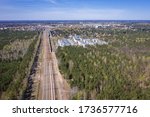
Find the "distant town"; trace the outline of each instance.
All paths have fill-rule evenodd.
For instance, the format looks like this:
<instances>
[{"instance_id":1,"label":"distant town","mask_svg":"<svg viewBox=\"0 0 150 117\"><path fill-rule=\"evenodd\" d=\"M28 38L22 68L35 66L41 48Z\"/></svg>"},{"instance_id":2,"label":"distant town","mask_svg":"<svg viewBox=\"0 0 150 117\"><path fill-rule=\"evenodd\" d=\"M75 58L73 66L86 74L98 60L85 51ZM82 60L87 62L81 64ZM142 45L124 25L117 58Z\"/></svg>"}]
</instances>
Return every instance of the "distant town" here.
<instances>
[{"instance_id":1,"label":"distant town","mask_svg":"<svg viewBox=\"0 0 150 117\"><path fill-rule=\"evenodd\" d=\"M138 21L131 21L133 20L129 21L59 21L55 20L57 21L42 21L44 22L40 21L19 21L21 22L10 21L6 22L0 21L0 30L5 30L7 29L16 30L20 31L19 30L23 31L27 30L31 31L35 30L39 30L43 29L47 27L48 28L69 28L67 27L74 28L95 28L112 29L126 29L124 30L130 29L134 29L132 30L136 29L132 24L132 22L135 23L137 22L138 24ZM150 23L147 21L143 21L143 23ZM130 24L132 25L127 25Z\"/></svg>"}]
</instances>

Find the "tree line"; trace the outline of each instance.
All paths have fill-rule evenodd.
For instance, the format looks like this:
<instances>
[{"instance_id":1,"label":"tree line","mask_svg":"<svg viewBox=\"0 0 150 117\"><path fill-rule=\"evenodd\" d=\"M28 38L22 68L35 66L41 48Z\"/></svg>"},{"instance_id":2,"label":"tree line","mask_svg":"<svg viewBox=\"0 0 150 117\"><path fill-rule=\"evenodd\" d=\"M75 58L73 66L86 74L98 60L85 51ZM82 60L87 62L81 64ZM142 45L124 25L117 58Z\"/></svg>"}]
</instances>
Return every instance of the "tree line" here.
<instances>
[{"instance_id":1,"label":"tree line","mask_svg":"<svg viewBox=\"0 0 150 117\"><path fill-rule=\"evenodd\" d=\"M34 31L15 31L5 30L1 32L0 33L1 36L0 41L2 45L0 52L4 54L1 54L0 59L0 95L1 99L19 99L23 90L24 90L26 82L24 79L25 79L27 74L28 74L30 63L33 57L34 50L38 39L38 32Z\"/></svg>"},{"instance_id":2,"label":"tree line","mask_svg":"<svg viewBox=\"0 0 150 117\"><path fill-rule=\"evenodd\" d=\"M112 38L109 38L110 41L108 45L96 46L88 46L84 48L76 46L63 47L63 48L59 47L57 51L57 56L59 60L59 66L61 72L68 81L72 88L77 87L79 91L71 98L76 99L150 99L150 76L149 72L150 68L150 48L148 45L150 42L150 35L148 30L143 30L139 32L139 30L110 30ZM64 30L58 33L64 34ZM90 34L94 35L94 31Z\"/></svg>"}]
</instances>

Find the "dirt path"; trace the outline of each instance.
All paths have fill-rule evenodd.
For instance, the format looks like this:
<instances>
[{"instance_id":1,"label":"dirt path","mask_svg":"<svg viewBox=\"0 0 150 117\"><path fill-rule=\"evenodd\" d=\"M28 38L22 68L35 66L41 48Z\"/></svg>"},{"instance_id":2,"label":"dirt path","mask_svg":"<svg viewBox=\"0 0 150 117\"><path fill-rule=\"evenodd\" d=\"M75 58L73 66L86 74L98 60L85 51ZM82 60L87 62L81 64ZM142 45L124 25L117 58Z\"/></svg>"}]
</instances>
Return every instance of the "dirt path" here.
<instances>
[{"instance_id":1,"label":"dirt path","mask_svg":"<svg viewBox=\"0 0 150 117\"><path fill-rule=\"evenodd\" d=\"M54 52L51 53L52 57L52 62L53 60L52 65L53 63L52 67L53 66L55 81L55 83L57 90L56 95L57 93L57 99L69 99L70 95L70 93L69 95L70 89L68 83L66 81L62 76L59 71L58 64L58 62L56 56Z\"/></svg>"},{"instance_id":2,"label":"dirt path","mask_svg":"<svg viewBox=\"0 0 150 117\"><path fill-rule=\"evenodd\" d=\"M69 99L70 95L70 93L69 95L70 90L69 86L65 80L64 80L59 71L57 59L54 51L53 53L51 50L49 39L49 30L45 30L43 33L42 46L41 53L42 51L41 58L41 64L39 70L40 68L39 81L40 82L39 89L39 94L38 99L43 100L54 100L59 99L57 100Z\"/></svg>"}]
</instances>

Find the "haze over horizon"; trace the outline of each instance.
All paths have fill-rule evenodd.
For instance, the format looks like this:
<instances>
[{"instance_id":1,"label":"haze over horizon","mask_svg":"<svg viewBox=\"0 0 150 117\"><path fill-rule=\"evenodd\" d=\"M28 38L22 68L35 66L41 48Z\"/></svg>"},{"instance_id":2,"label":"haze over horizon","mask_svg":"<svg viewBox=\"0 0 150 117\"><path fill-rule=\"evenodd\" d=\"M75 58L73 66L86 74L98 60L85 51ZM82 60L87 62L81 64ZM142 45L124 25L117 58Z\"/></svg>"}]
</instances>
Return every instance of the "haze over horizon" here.
<instances>
[{"instance_id":1,"label":"haze over horizon","mask_svg":"<svg viewBox=\"0 0 150 117\"><path fill-rule=\"evenodd\" d=\"M0 3L1 4L0 11L0 20L150 20L150 15L149 13L150 9L149 4L150 6L150 1L148 0L123 0L125 1L117 0L12 0L1 0Z\"/></svg>"}]
</instances>

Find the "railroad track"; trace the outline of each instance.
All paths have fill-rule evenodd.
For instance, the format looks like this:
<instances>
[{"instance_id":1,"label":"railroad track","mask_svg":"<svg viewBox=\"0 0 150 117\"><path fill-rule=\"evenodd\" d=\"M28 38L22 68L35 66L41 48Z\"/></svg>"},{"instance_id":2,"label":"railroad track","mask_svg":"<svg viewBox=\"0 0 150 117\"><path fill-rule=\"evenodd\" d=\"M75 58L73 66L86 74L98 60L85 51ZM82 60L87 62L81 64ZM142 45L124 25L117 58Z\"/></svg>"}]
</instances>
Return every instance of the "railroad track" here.
<instances>
[{"instance_id":1,"label":"railroad track","mask_svg":"<svg viewBox=\"0 0 150 117\"><path fill-rule=\"evenodd\" d=\"M56 90L55 86L55 82L53 74L52 63L50 66L49 64L50 72L50 81L51 91L50 89L51 93L50 92L51 96L51 100L55 100L56 98L56 96L55 91L56 93L55 88Z\"/></svg>"},{"instance_id":2,"label":"railroad track","mask_svg":"<svg viewBox=\"0 0 150 117\"><path fill-rule=\"evenodd\" d=\"M50 96L51 100L55 100L56 98L56 93L55 89L56 91L55 83L55 79L53 74L54 72L52 65L52 58L49 64L49 69L50 73L49 77L50 76L49 80L50 79L51 93L50 92L51 96L51 98ZM48 34L47 32L47 37L49 37L48 41L49 43L48 42L49 47L48 50L50 51L50 55L53 51L52 44L49 36L48 36L50 32Z\"/></svg>"},{"instance_id":3,"label":"railroad track","mask_svg":"<svg viewBox=\"0 0 150 117\"><path fill-rule=\"evenodd\" d=\"M54 100L56 99L56 95L55 91L56 93L55 88L56 90L55 85L55 79L53 73L54 69L53 71L52 63L51 54L52 50L51 43L48 36L48 32L46 29L43 33L43 49L44 47L43 52L43 70L42 68L43 74L41 78L42 83L41 87L42 85L42 100Z\"/></svg>"},{"instance_id":4,"label":"railroad track","mask_svg":"<svg viewBox=\"0 0 150 117\"><path fill-rule=\"evenodd\" d=\"M40 76L40 86L38 99L42 100L46 100L67 99L69 98L69 93L65 93L67 92L71 89L68 88L68 85L64 80L61 75L59 71L57 60L54 50L53 45L51 41L51 36L48 35L51 35L49 30L48 29L43 31L42 46L42 53L41 55L42 57L40 69L41 69Z\"/></svg>"}]
</instances>

